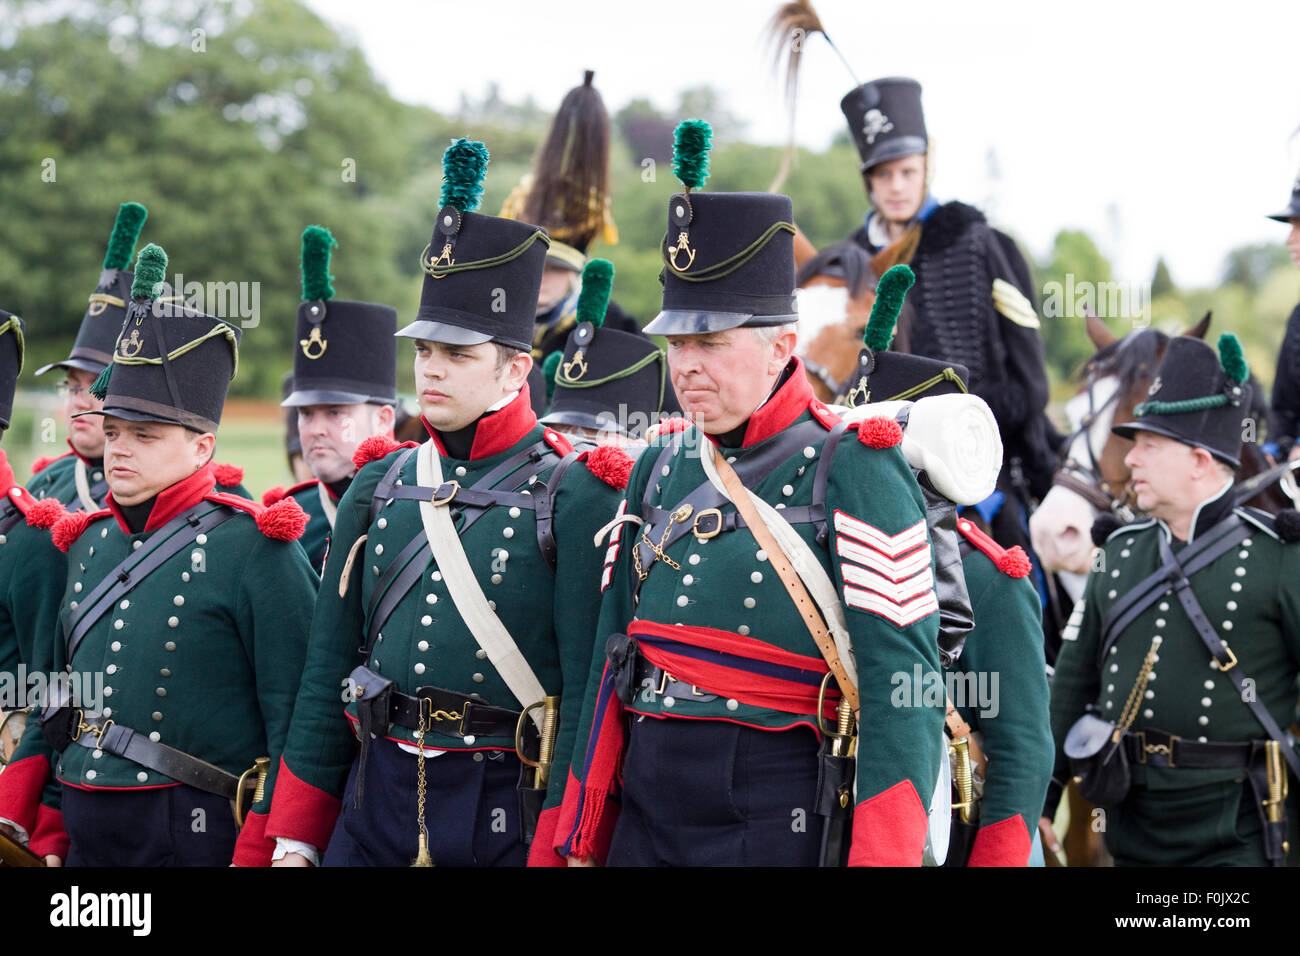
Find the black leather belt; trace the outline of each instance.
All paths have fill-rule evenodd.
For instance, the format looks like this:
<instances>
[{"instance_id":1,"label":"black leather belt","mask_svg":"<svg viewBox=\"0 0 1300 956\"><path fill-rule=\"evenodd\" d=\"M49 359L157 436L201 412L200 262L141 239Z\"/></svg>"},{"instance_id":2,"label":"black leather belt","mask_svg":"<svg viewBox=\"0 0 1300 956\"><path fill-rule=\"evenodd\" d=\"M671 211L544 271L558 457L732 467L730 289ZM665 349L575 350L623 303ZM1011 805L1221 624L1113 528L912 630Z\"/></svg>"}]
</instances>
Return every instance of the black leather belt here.
<instances>
[{"instance_id":1,"label":"black leather belt","mask_svg":"<svg viewBox=\"0 0 1300 956\"><path fill-rule=\"evenodd\" d=\"M146 735L110 720L94 718L87 721L83 718L69 731L69 741L91 750L101 749L179 782L233 801L237 796L239 777L194 756L152 740ZM251 776L245 786L255 785L257 779Z\"/></svg>"},{"instance_id":2,"label":"black leather belt","mask_svg":"<svg viewBox=\"0 0 1300 956\"><path fill-rule=\"evenodd\" d=\"M434 687L420 687L413 696L394 691L390 695L389 722L415 731L419 727L421 702L427 700L432 706L433 729L441 733L461 736L514 737L520 712L492 706L474 698L475 696Z\"/></svg>"},{"instance_id":3,"label":"black leather belt","mask_svg":"<svg viewBox=\"0 0 1300 956\"><path fill-rule=\"evenodd\" d=\"M639 693L641 688L649 687L660 696L673 697L675 701L698 702L712 701L718 699L719 695L701 691L698 687L686 682L676 680L672 675L654 665L638 653L635 658L634 677L634 693Z\"/></svg>"},{"instance_id":4,"label":"black leather belt","mask_svg":"<svg viewBox=\"0 0 1300 956\"><path fill-rule=\"evenodd\" d=\"M1247 769L1254 760L1256 748L1252 741L1201 743L1156 730L1128 731L1124 738L1124 746L1131 764L1167 768L1206 769Z\"/></svg>"}]
</instances>

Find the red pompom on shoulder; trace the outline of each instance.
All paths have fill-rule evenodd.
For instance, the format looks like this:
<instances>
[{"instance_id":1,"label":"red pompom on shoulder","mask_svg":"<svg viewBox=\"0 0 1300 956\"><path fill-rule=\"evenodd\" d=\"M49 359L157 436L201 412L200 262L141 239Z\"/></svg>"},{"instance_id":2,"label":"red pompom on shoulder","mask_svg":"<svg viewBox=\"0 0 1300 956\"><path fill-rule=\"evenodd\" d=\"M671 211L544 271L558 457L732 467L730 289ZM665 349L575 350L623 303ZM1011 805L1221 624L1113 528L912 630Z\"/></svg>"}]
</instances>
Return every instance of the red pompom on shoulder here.
<instances>
[{"instance_id":1,"label":"red pompom on shoulder","mask_svg":"<svg viewBox=\"0 0 1300 956\"><path fill-rule=\"evenodd\" d=\"M43 530L50 529L62 518L68 513L57 499L51 498L36 500L26 512L26 520L29 525Z\"/></svg>"},{"instance_id":2,"label":"red pompom on shoulder","mask_svg":"<svg viewBox=\"0 0 1300 956\"><path fill-rule=\"evenodd\" d=\"M40 456L32 463L31 470L31 474L36 475L62 456Z\"/></svg>"},{"instance_id":3,"label":"red pompom on shoulder","mask_svg":"<svg viewBox=\"0 0 1300 956\"><path fill-rule=\"evenodd\" d=\"M417 443L413 442L399 443L389 436L377 435L364 439L358 446L353 456L353 464L358 470L373 461L380 460L399 448L412 447L417 447Z\"/></svg>"},{"instance_id":4,"label":"red pompom on shoulder","mask_svg":"<svg viewBox=\"0 0 1300 956\"><path fill-rule=\"evenodd\" d=\"M261 498L262 504L268 507L284 499L287 494L287 489L282 485L278 485L264 492Z\"/></svg>"},{"instance_id":5,"label":"red pompom on shoulder","mask_svg":"<svg viewBox=\"0 0 1300 956\"><path fill-rule=\"evenodd\" d=\"M261 514L256 516L256 522L259 529L264 535L275 540L290 541L300 539L310 518L294 498L285 498L268 507Z\"/></svg>"},{"instance_id":6,"label":"red pompom on shoulder","mask_svg":"<svg viewBox=\"0 0 1300 956\"><path fill-rule=\"evenodd\" d=\"M691 422L686 418L678 416L675 416L663 419L651 426L656 429L656 436L663 436L687 430L691 426Z\"/></svg>"},{"instance_id":7,"label":"red pompom on shoulder","mask_svg":"<svg viewBox=\"0 0 1300 956\"><path fill-rule=\"evenodd\" d=\"M894 419L882 416L877 416L863 421L859 424L858 435L860 442L868 447L880 449L890 448L899 444L903 437L903 430Z\"/></svg>"},{"instance_id":8,"label":"red pompom on shoulder","mask_svg":"<svg viewBox=\"0 0 1300 956\"><path fill-rule=\"evenodd\" d=\"M239 485L243 480L245 472L243 468L229 463L215 465L213 475L216 483L224 487L234 487Z\"/></svg>"},{"instance_id":9,"label":"red pompom on shoulder","mask_svg":"<svg viewBox=\"0 0 1300 956\"><path fill-rule=\"evenodd\" d=\"M586 455L586 465L592 474L615 489L622 490L626 488L634 465L633 459L620 448L613 445L601 445Z\"/></svg>"},{"instance_id":10,"label":"red pompom on shoulder","mask_svg":"<svg viewBox=\"0 0 1300 956\"><path fill-rule=\"evenodd\" d=\"M51 528L51 537L54 544L61 552L67 553L72 545L82 534L90 523L90 515L81 510L63 515Z\"/></svg>"},{"instance_id":11,"label":"red pompom on shoulder","mask_svg":"<svg viewBox=\"0 0 1300 956\"><path fill-rule=\"evenodd\" d=\"M999 571L1013 578L1023 578L1028 576L1031 570L1031 563L1026 553L1020 546L1016 545L1004 552L995 562Z\"/></svg>"}]
</instances>

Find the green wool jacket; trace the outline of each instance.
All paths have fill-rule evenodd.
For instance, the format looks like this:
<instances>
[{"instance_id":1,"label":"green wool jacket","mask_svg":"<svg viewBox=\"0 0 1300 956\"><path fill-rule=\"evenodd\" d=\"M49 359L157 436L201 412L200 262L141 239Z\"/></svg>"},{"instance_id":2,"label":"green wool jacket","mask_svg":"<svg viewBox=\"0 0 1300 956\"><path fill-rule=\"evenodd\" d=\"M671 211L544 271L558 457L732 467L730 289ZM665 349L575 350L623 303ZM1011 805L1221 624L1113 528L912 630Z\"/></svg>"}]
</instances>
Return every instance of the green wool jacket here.
<instances>
[{"instance_id":1,"label":"green wool jacket","mask_svg":"<svg viewBox=\"0 0 1300 956\"><path fill-rule=\"evenodd\" d=\"M67 548L67 576L56 627L38 642L34 656L37 667L102 677L101 716L238 775L262 755L273 758L266 798L254 805L236 845L234 861L242 865L268 864L274 844L263 833L275 769L286 737L306 648L310 608L314 603L317 580L296 537L304 518L290 502L272 509L217 491L211 465L160 493L143 533L130 534L111 500L107 511L65 517L51 532L57 545ZM110 571L174 517L192 508L199 516L221 503L237 506L235 515L168 559L91 626L69 662L62 624ZM90 791L175 786L175 781L108 752L98 754L73 742L54 762L58 782ZM16 781L0 780L0 816L24 824L35 819L39 764L33 762ZM47 760L53 755L33 721L15 756L15 769L26 760ZM89 716L93 693L82 695Z\"/></svg>"},{"instance_id":2,"label":"green wool jacket","mask_svg":"<svg viewBox=\"0 0 1300 956\"><path fill-rule=\"evenodd\" d=\"M595 532L612 516L630 464L622 453L608 447L575 460L551 491L558 558L554 572L539 553L534 510L494 505L465 532L462 543L479 584L546 691L562 697L558 740L546 803L533 848L546 848L567 773L594 638L602 551L592 544ZM358 663L379 581L405 546L424 531L416 500L387 500L372 523L370 513L375 488L403 448L363 466L340 502L313 623L309 653L283 767L277 783L269 833L323 848L329 840L356 748L357 705L351 698L348 676ZM489 705L515 710L534 701L517 701L456 610L435 559L385 622L365 664L408 695L426 685L480 697ZM571 448L562 436L537 424L525 390L509 405L480 419L469 460L442 457L444 476L466 488L520 451L539 443L563 457ZM443 750L514 750L513 735L464 739L449 724L425 735L425 746ZM403 485L417 485L416 453L412 451L398 475ZM416 731L392 724L385 733L389 740L411 744ZM514 492L527 471L516 471L495 487ZM538 474L537 484L551 483L553 463ZM434 827L438 808L430 806L426 817ZM411 806L412 846L415 840L415 806ZM435 448L444 451L435 432ZM367 789L383 782L367 780Z\"/></svg>"},{"instance_id":3,"label":"green wool jacket","mask_svg":"<svg viewBox=\"0 0 1300 956\"><path fill-rule=\"evenodd\" d=\"M861 705L851 863L921 864L927 812L943 752L943 700L927 700L915 680L939 682L938 615L924 499L898 444L902 432L894 422L876 419L848 431L835 452L825 493L826 543L818 543L812 522L792 525L820 558L843 604L857 667ZM770 730L816 725L817 682L827 668L822 655L776 573L747 527L708 536L714 520L690 515L685 522L694 529L668 546L661 560L640 540L650 526L627 524L611 532L601 613L579 738L587 756L574 761L556 846L565 855L600 858L617 812L617 744L602 689L607 637L651 628L671 643L676 624L698 629L691 640L713 652L729 648L739 655L804 670L812 679L783 707L766 705L766 694L785 696L790 686L766 685L742 664L709 663L729 670L682 681L714 699L694 700L695 692L660 693L657 687L638 687L628 711L656 719L724 720ZM828 432L840 420L815 398L798 362L792 374L750 419L740 449L719 445L718 451L738 464L782 442L773 470L747 487L775 508L804 509L813 503L814 480ZM693 428L654 440L637 460L621 510L638 516L644 501L673 513L689 494L708 481L696 447L709 439ZM669 646L670 670L677 679L691 667L696 648ZM873 841L872 829L884 818L890 837ZM636 551L646 576L637 595ZM728 501L719 508L724 518L736 510ZM665 461L660 452L676 442Z\"/></svg>"},{"instance_id":4,"label":"green wool jacket","mask_svg":"<svg viewBox=\"0 0 1300 956\"><path fill-rule=\"evenodd\" d=\"M975 842L967 865L1026 866L1052 770L1054 749L1049 722L1049 693L1045 664L1040 599L1028 577L1030 562L1019 547L1006 550L971 529L969 520L959 519L958 528L973 544L964 548L962 562L975 624L949 674L953 702L963 719L980 735L988 762Z\"/></svg>"},{"instance_id":5,"label":"green wool jacket","mask_svg":"<svg viewBox=\"0 0 1300 956\"><path fill-rule=\"evenodd\" d=\"M1162 639L1131 731L1157 730L1198 742L1232 742L1265 739L1266 734L1228 677L1222 674L1173 593L1163 595L1126 628L1100 661L1103 622L1109 609L1141 580L1161 567L1156 536L1165 535L1176 555L1189 544L1174 540L1166 524L1155 519L1122 527L1110 534L1067 626L1052 683L1052 727L1057 749L1053 791L1071 776L1063 745L1069 730L1088 705L1096 703L1104 720L1119 720L1155 637ZM1252 680L1255 694L1282 729L1296 720L1297 676L1300 672L1300 544L1280 539L1272 518L1250 509L1231 509L1231 489L1202 504L1190 537L1193 542L1221 520L1244 520L1252 526L1251 536L1190 578L1192 591L1217 633L1236 656L1243 675ZM1129 801L1177 799L1170 793L1242 779L1241 769L1168 768L1134 764Z\"/></svg>"}]
</instances>

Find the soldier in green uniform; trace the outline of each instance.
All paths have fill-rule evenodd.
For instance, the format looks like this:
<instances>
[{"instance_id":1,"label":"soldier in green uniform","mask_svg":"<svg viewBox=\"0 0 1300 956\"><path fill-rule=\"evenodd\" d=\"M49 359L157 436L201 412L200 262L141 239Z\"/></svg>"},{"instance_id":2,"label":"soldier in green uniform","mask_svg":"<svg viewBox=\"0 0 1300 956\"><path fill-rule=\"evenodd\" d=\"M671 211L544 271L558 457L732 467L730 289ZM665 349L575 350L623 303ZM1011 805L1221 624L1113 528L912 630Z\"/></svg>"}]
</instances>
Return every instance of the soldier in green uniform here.
<instances>
[{"instance_id":1,"label":"soldier in green uniform","mask_svg":"<svg viewBox=\"0 0 1300 956\"><path fill-rule=\"evenodd\" d=\"M1067 628L1053 679L1051 714L1058 755L1046 811L1051 816L1065 780L1074 775L1084 796L1104 809L1105 841L1117 865L1281 865L1295 855L1295 781L1286 782L1297 766L1292 737L1283 730L1294 719L1300 656L1300 534L1294 510L1276 516L1236 506L1234 494L1249 396L1247 366L1234 336L1223 335L1218 355L1199 339L1172 338L1146 400L1135 409L1133 421L1113 426L1116 433L1136 441L1126 458L1138 504L1151 518L1109 532L1084 591L1082 615Z\"/></svg>"},{"instance_id":2,"label":"soldier in green uniform","mask_svg":"<svg viewBox=\"0 0 1300 956\"><path fill-rule=\"evenodd\" d=\"M216 489L211 453L229 381L237 368L238 329L181 304L152 300L167 264L163 250L150 244L140 254L124 324L112 361L93 385L104 419L106 470L110 487L106 510L66 515L50 531L55 545L67 552L67 587L62 596L57 627L38 637L33 659L41 670L103 675L102 689L66 698L53 688L39 728L28 727L14 765L0 780L0 817L24 827L35 817L53 748L70 865L252 865L269 862L272 844L264 835L266 797L288 726L306 645L307 625L302 609L314 599L316 580L297 539L307 518L293 501L268 508Z\"/></svg>"},{"instance_id":3,"label":"soldier in green uniform","mask_svg":"<svg viewBox=\"0 0 1300 956\"><path fill-rule=\"evenodd\" d=\"M546 358L546 379L555 387L549 409L540 420L578 442L590 444L605 442L615 443L634 454L643 449L646 430L659 421L664 405L667 367L664 352L645 336L607 327L604 323L614 272L612 263L595 257L585 264L577 310L578 324L570 333L563 352L555 351Z\"/></svg>"},{"instance_id":4,"label":"soldier in green uniform","mask_svg":"<svg viewBox=\"0 0 1300 956\"><path fill-rule=\"evenodd\" d=\"M1049 725L1048 690L1041 624L1042 607L1028 576L1031 563L1022 548L1003 548L980 527L975 510L968 508L952 523L957 539L963 588L948 580L941 554L946 512L957 508L932 485L934 474L918 475L931 512L941 619L953 617L951 590L969 602L970 620L960 647L948 634L941 640L954 651L946 662L949 703L948 724L955 786L952 837L945 866L1025 866L1032 857L1041 806L1052 772L1054 749ZM876 402L914 401L968 394L968 370L962 365L887 349L893 329L887 312L873 306L857 372L843 390L851 399L869 396ZM880 280L877 304L888 296L896 267ZM947 398L944 415L954 420L967 414ZM968 449L959 458L973 472L979 465ZM992 427L979 444L995 442ZM977 778L965 790L965 778L973 772Z\"/></svg>"},{"instance_id":5,"label":"soldier in green uniform","mask_svg":"<svg viewBox=\"0 0 1300 956\"><path fill-rule=\"evenodd\" d=\"M443 155L444 187L435 229L422 263L426 273L418 316L397 334L414 341L416 380L422 415L432 441L383 453L361 469L341 500L313 624L311 648L274 797L270 828L285 866L322 860L330 865L523 865L532 846L533 863L559 865L552 837L592 650L602 552L591 542L613 511L631 462L614 447L578 455L556 431L537 424L527 389L535 305L547 246L546 234L534 225L475 213L488 158L484 146L461 139ZM340 689L348 720L340 720Z\"/></svg>"},{"instance_id":6,"label":"soldier in green uniform","mask_svg":"<svg viewBox=\"0 0 1300 956\"><path fill-rule=\"evenodd\" d=\"M555 846L572 861L632 865L694 864L815 865L824 855L858 864L920 865L927 836L927 810L942 760L943 702L892 704L892 675L938 678L937 605L924 500L898 445L902 432L891 418L846 425L815 398L795 352L793 206L785 195L699 192L707 173L710 129L694 119L677 127L674 170L688 189L669 200L663 310L646 331L667 335L670 378L692 426L655 439L638 460L616 520L609 524L597 648ZM801 604L821 625L800 612L787 589L786 559L759 543L759 530L735 508L723 466L731 463L765 527L774 527L811 593ZM840 748L857 722L856 773L818 786L822 754L844 771ZM843 811L855 803L850 836Z\"/></svg>"},{"instance_id":7,"label":"soldier in green uniform","mask_svg":"<svg viewBox=\"0 0 1300 956\"><path fill-rule=\"evenodd\" d=\"M262 496L268 506L287 496L295 499L310 518L302 543L318 573L323 565L338 503L357 471L353 458L360 445L375 436L391 441L396 401L396 311L390 307L370 303L335 300L330 271L331 249L338 246L328 230L315 224L304 230L302 254L303 302L298 310L292 391L281 404L297 412L296 424L304 460L315 477L287 488L275 487Z\"/></svg>"}]
</instances>

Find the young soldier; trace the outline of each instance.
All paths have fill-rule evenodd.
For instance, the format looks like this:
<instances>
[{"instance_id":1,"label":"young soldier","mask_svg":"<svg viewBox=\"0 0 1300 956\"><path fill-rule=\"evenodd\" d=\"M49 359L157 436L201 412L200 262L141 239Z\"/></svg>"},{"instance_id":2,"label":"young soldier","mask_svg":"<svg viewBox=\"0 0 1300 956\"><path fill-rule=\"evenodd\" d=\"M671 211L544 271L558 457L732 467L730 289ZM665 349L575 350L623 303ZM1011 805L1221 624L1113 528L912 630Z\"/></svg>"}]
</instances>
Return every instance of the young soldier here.
<instances>
[{"instance_id":1,"label":"young soldier","mask_svg":"<svg viewBox=\"0 0 1300 956\"><path fill-rule=\"evenodd\" d=\"M1116 433L1136 441L1126 458L1139 508L1152 517L1110 532L1086 585L1081 621L1067 628L1053 678L1051 712L1058 757L1046 813L1051 817L1065 781L1076 776L1082 795L1105 809L1105 842L1117 865L1282 865L1296 853L1295 797L1296 756L1286 728L1294 720L1300 641L1300 523L1293 510L1276 517L1235 505L1234 489L1249 401L1248 369L1235 338L1227 333L1219 339L1220 356L1198 338L1173 337L1146 400L1135 409L1133 421L1113 426Z\"/></svg>"},{"instance_id":2,"label":"young soldier","mask_svg":"<svg viewBox=\"0 0 1300 956\"><path fill-rule=\"evenodd\" d=\"M856 802L848 860L858 864L920 865L927 834L927 811L942 756L943 705L891 706L892 675L938 676L937 611L924 501L898 444L898 424L878 419L849 428L814 397L795 350L792 202L784 195L697 193L707 175L708 125L687 120L678 128L674 169L688 190L670 199L663 310L646 331L667 335L670 374L678 399L696 426L653 441L636 465L607 546L595 659L555 847L572 860L627 865L674 864L816 865L824 842L849 843L844 812ZM858 725L856 780L852 772L819 791L819 727L830 729L821 753L840 771ZM760 542L777 514L788 520L781 547L801 566L799 586L783 555ZM732 504L737 495L757 511L744 518ZM847 673L852 648L857 674Z\"/></svg>"},{"instance_id":3,"label":"young soldier","mask_svg":"<svg viewBox=\"0 0 1300 956\"><path fill-rule=\"evenodd\" d=\"M51 529L55 545L67 552L68 581L55 630L39 637L34 657L42 670L105 675L98 700L63 701L53 689L39 729L28 728L13 766L0 779L0 817L29 830L47 774L50 748L55 750L69 865L252 865L269 862L272 845L263 835L268 801L261 796L272 780L288 725L306 645L306 608L314 598L315 578L297 539L307 518L293 501L267 508L216 489L210 457L228 383L236 370L239 329L179 304L153 300L167 264L163 250L150 244L140 254L124 325L110 364L93 386L104 416L105 466L110 488L106 510L66 515Z\"/></svg>"},{"instance_id":4,"label":"young soldier","mask_svg":"<svg viewBox=\"0 0 1300 956\"><path fill-rule=\"evenodd\" d=\"M547 244L544 231L525 223L476 214L488 154L482 145L461 139L445 153L442 207L423 263L426 273L418 319L397 334L414 340L416 388L431 441L417 448L366 447L375 460L361 469L341 501L314 619L311 647L268 827L285 865L315 862L324 848L327 865L495 865L522 865L531 839L534 862L560 864L550 847L595 635L601 553L592 543L595 532L611 515L631 462L615 448L578 456L558 433L536 423L526 384L535 305ZM339 720L341 686L349 724Z\"/></svg>"},{"instance_id":5,"label":"young soldier","mask_svg":"<svg viewBox=\"0 0 1300 956\"><path fill-rule=\"evenodd\" d=\"M396 394L396 311L390 307L370 303L335 300L330 271L331 249L338 245L326 228L312 225L302 235L303 303L298 310L293 389L281 404L295 410L303 458L315 477L288 488L273 488L262 496L267 506L287 496L295 499L310 518L302 543L317 573L322 568L338 502L357 472L352 458L363 441L373 436L392 437Z\"/></svg>"}]
</instances>

